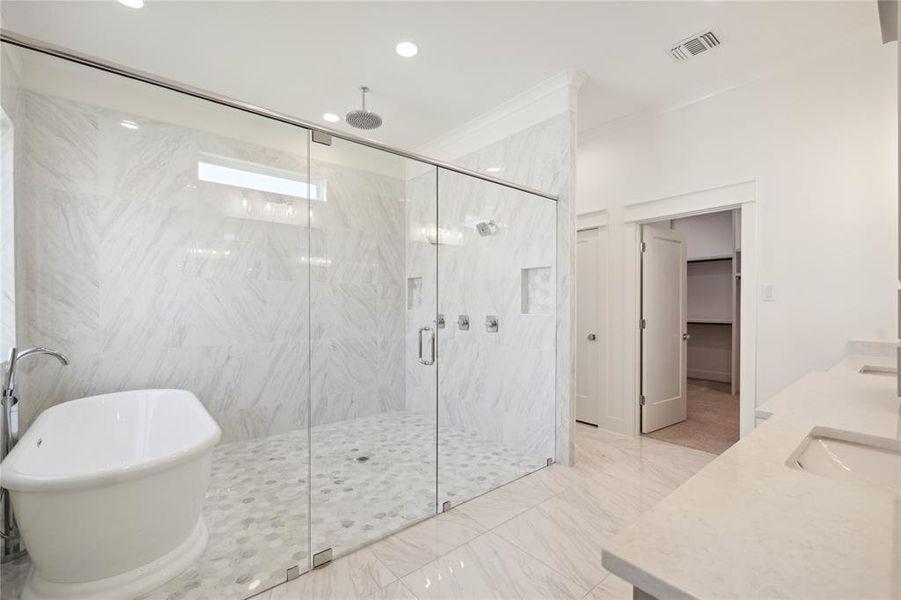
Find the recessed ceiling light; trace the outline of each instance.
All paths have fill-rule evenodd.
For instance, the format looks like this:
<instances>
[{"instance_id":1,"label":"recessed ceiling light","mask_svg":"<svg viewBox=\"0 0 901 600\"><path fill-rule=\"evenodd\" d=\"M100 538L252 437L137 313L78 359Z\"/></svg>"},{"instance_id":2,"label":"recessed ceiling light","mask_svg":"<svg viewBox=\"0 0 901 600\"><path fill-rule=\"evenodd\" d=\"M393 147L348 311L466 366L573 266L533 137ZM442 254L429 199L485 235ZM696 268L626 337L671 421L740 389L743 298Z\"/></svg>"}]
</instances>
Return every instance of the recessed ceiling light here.
<instances>
[{"instance_id":1,"label":"recessed ceiling light","mask_svg":"<svg viewBox=\"0 0 901 600\"><path fill-rule=\"evenodd\" d=\"M503 171L503 167L487 167L484 171L494 173Z\"/></svg>"},{"instance_id":2,"label":"recessed ceiling light","mask_svg":"<svg viewBox=\"0 0 901 600\"><path fill-rule=\"evenodd\" d=\"M132 130L135 130L140 129L139 128L138 124L133 121L129 120L121 120L120 125L125 128Z\"/></svg>"},{"instance_id":3,"label":"recessed ceiling light","mask_svg":"<svg viewBox=\"0 0 901 600\"><path fill-rule=\"evenodd\" d=\"M130 8L142 8L144 5L144 0L118 0L119 3Z\"/></svg>"},{"instance_id":4,"label":"recessed ceiling light","mask_svg":"<svg viewBox=\"0 0 901 600\"><path fill-rule=\"evenodd\" d=\"M396 49L397 54L405 58L410 58L414 57L418 54L419 50L418 46L414 43L406 41L397 44Z\"/></svg>"},{"instance_id":5,"label":"recessed ceiling light","mask_svg":"<svg viewBox=\"0 0 901 600\"><path fill-rule=\"evenodd\" d=\"M327 113L323 114L323 119L328 122L338 122L342 119L339 115L332 113Z\"/></svg>"}]
</instances>

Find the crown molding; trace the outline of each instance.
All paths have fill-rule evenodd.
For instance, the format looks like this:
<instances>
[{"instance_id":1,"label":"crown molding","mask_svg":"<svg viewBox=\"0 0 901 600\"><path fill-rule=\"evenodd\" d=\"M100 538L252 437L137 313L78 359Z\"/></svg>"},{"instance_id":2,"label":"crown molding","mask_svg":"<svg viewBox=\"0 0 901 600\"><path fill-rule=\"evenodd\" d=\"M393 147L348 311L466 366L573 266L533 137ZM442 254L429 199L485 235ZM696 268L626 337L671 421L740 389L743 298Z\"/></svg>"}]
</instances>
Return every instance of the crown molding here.
<instances>
[{"instance_id":1,"label":"crown molding","mask_svg":"<svg viewBox=\"0 0 901 600\"><path fill-rule=\"evenodd\" d=\"M445 160L453 160L565 112L576 112L578 91L588 78L583 72L576 70L566 70L513 97L490 110L426 143L417 148L417 152Z\"/></svg>"}]
</instances>

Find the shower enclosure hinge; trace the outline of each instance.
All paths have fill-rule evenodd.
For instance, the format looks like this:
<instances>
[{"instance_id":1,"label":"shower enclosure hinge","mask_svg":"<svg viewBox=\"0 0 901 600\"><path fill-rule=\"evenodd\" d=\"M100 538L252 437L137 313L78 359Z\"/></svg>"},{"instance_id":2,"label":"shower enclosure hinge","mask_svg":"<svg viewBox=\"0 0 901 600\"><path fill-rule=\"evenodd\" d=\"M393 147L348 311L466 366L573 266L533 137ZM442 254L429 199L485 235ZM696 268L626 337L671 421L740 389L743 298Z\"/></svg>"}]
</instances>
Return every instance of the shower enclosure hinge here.
<instances>
[{"instance_id":1,"label":"shower enclosure hinge","mask_svg":"<svg viewBox=\"0 0 901 600\"><path fill-rule=\"evenodd\" d=\"M640 399L639 397L640 402L640 406L645 406L646 404L646 399L644 395L640 395Z\"/></svg>"},{"instance_id":2,"label":"shower enclosure hinge","mask_svg":"<svg viewBox=\"0 0 901 600\"><path fill-rule=\"evenodd\" d=\"M641 243L640 241L640 250L642 253L646 252L647 248L647 246L646 242L642 241Z\"/></svg>"},{"instance_id":3,"label":"shower enclosure hinge","mask_svg":"<svg viewBox=\"0 0 901 600\"><path fill-rule=\"evenodd\" d=\"M646 329L646 321L643 317L641 320L640 318L640 329Z\"/></svg>"},{"instance_id":4,"label":"shower enclosure hinge","mask_svg":"<svg viewBox=\"0 0 901 600\"><path fill-rule=\"evenodd\" d=\"M442 505L442 512L447 512L451 509L451 505L452 506L450 501L445 501Z\"/></svg>"},{"instance_id":5,"label":"shower enclosure hinge","mask_svg":"<svg viewBox=\"0 0 901 600\"><path fill-rule=\"evenodd\" d=\"M322 131L316 130L312 130L312 141L316 143L328 146L331 146L332 142L332 138L331 134Z\"/></svg>"},{"instance_id":6,"label":"shower enclosure hinge","mask_svg":"<svg viewBox=\"0 0 901 600\"><path fill-rule=\"evenodd\" d=\"M554 459L552 458L547 458L546 464L548 467L552 465L554 463Z\"/></svg>"},{"instance_id":7,"label":"shower enclosure hinge","mask_svg":"<svg viewBox=\"0 0 901 600\"><path fill-rule=\"evenodd\" d=\"M312 565L314 569L325 565L332 561L333 555L332 548L329 548L315 554L314 553L313 560L313 565Z\"/></svg>"},{"instance_id":8,"label":"shower enclosure hinge","mask_svg":"<svg viewBox=\"0 0 901 600\"><path fill-rule=\"evenodd\" d=\"M287 569L286 576L286 580L289 581L296 579L300 577L300 569L299 565L297 565Z\"/></svg>"}]
</instances>

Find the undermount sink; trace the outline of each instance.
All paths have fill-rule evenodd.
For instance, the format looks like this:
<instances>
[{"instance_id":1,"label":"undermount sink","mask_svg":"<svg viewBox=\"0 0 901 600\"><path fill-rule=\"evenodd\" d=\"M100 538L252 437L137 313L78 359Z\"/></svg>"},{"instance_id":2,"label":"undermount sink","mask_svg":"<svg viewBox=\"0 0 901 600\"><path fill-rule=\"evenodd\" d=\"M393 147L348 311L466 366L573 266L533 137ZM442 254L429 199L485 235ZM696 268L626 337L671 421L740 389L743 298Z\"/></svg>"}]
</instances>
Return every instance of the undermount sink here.
<instances>
[{"instance_id":1,"label":"undermount sink","mask_svg":"<svg viewBox=\"0 0 901 600\"><path fill-rule=\"evenodd\" d=\"M873 486L888 490L901 496L901 440L884 438L817 426L808 435L786 462L789 467L846 482Z\"/></svg>"}]
</instances>

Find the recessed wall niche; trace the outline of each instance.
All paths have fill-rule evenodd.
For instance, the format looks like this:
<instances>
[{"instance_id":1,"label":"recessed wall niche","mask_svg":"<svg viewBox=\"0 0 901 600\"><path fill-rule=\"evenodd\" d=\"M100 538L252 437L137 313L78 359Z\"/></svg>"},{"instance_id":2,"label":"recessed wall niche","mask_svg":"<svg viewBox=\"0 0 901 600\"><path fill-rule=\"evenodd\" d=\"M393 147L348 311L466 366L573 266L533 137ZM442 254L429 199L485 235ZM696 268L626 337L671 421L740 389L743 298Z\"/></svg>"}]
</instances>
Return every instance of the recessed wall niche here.
<instances>
[{"instance_id":1,"label":"recessed wall niche","mask_svg":"<svg viewBox=\"0 0 901 600\"><path fill-rule=\"evenodd\" d=\"M411 277L407 279L407 309L410 310L421 307L422 303L422 277Z\"/></svg>"},{"instance_id":2,"label":"recessed wall niche","mask_svg":"<svg viewBox=\"0 0 901 600\"><path fill-rule=\"evenodd\" d=\"M553 315L554 311L554 284L552 276L552 268L546 267L522 268L521 273L521 314Z\"/></svg>"}]
</instances>

